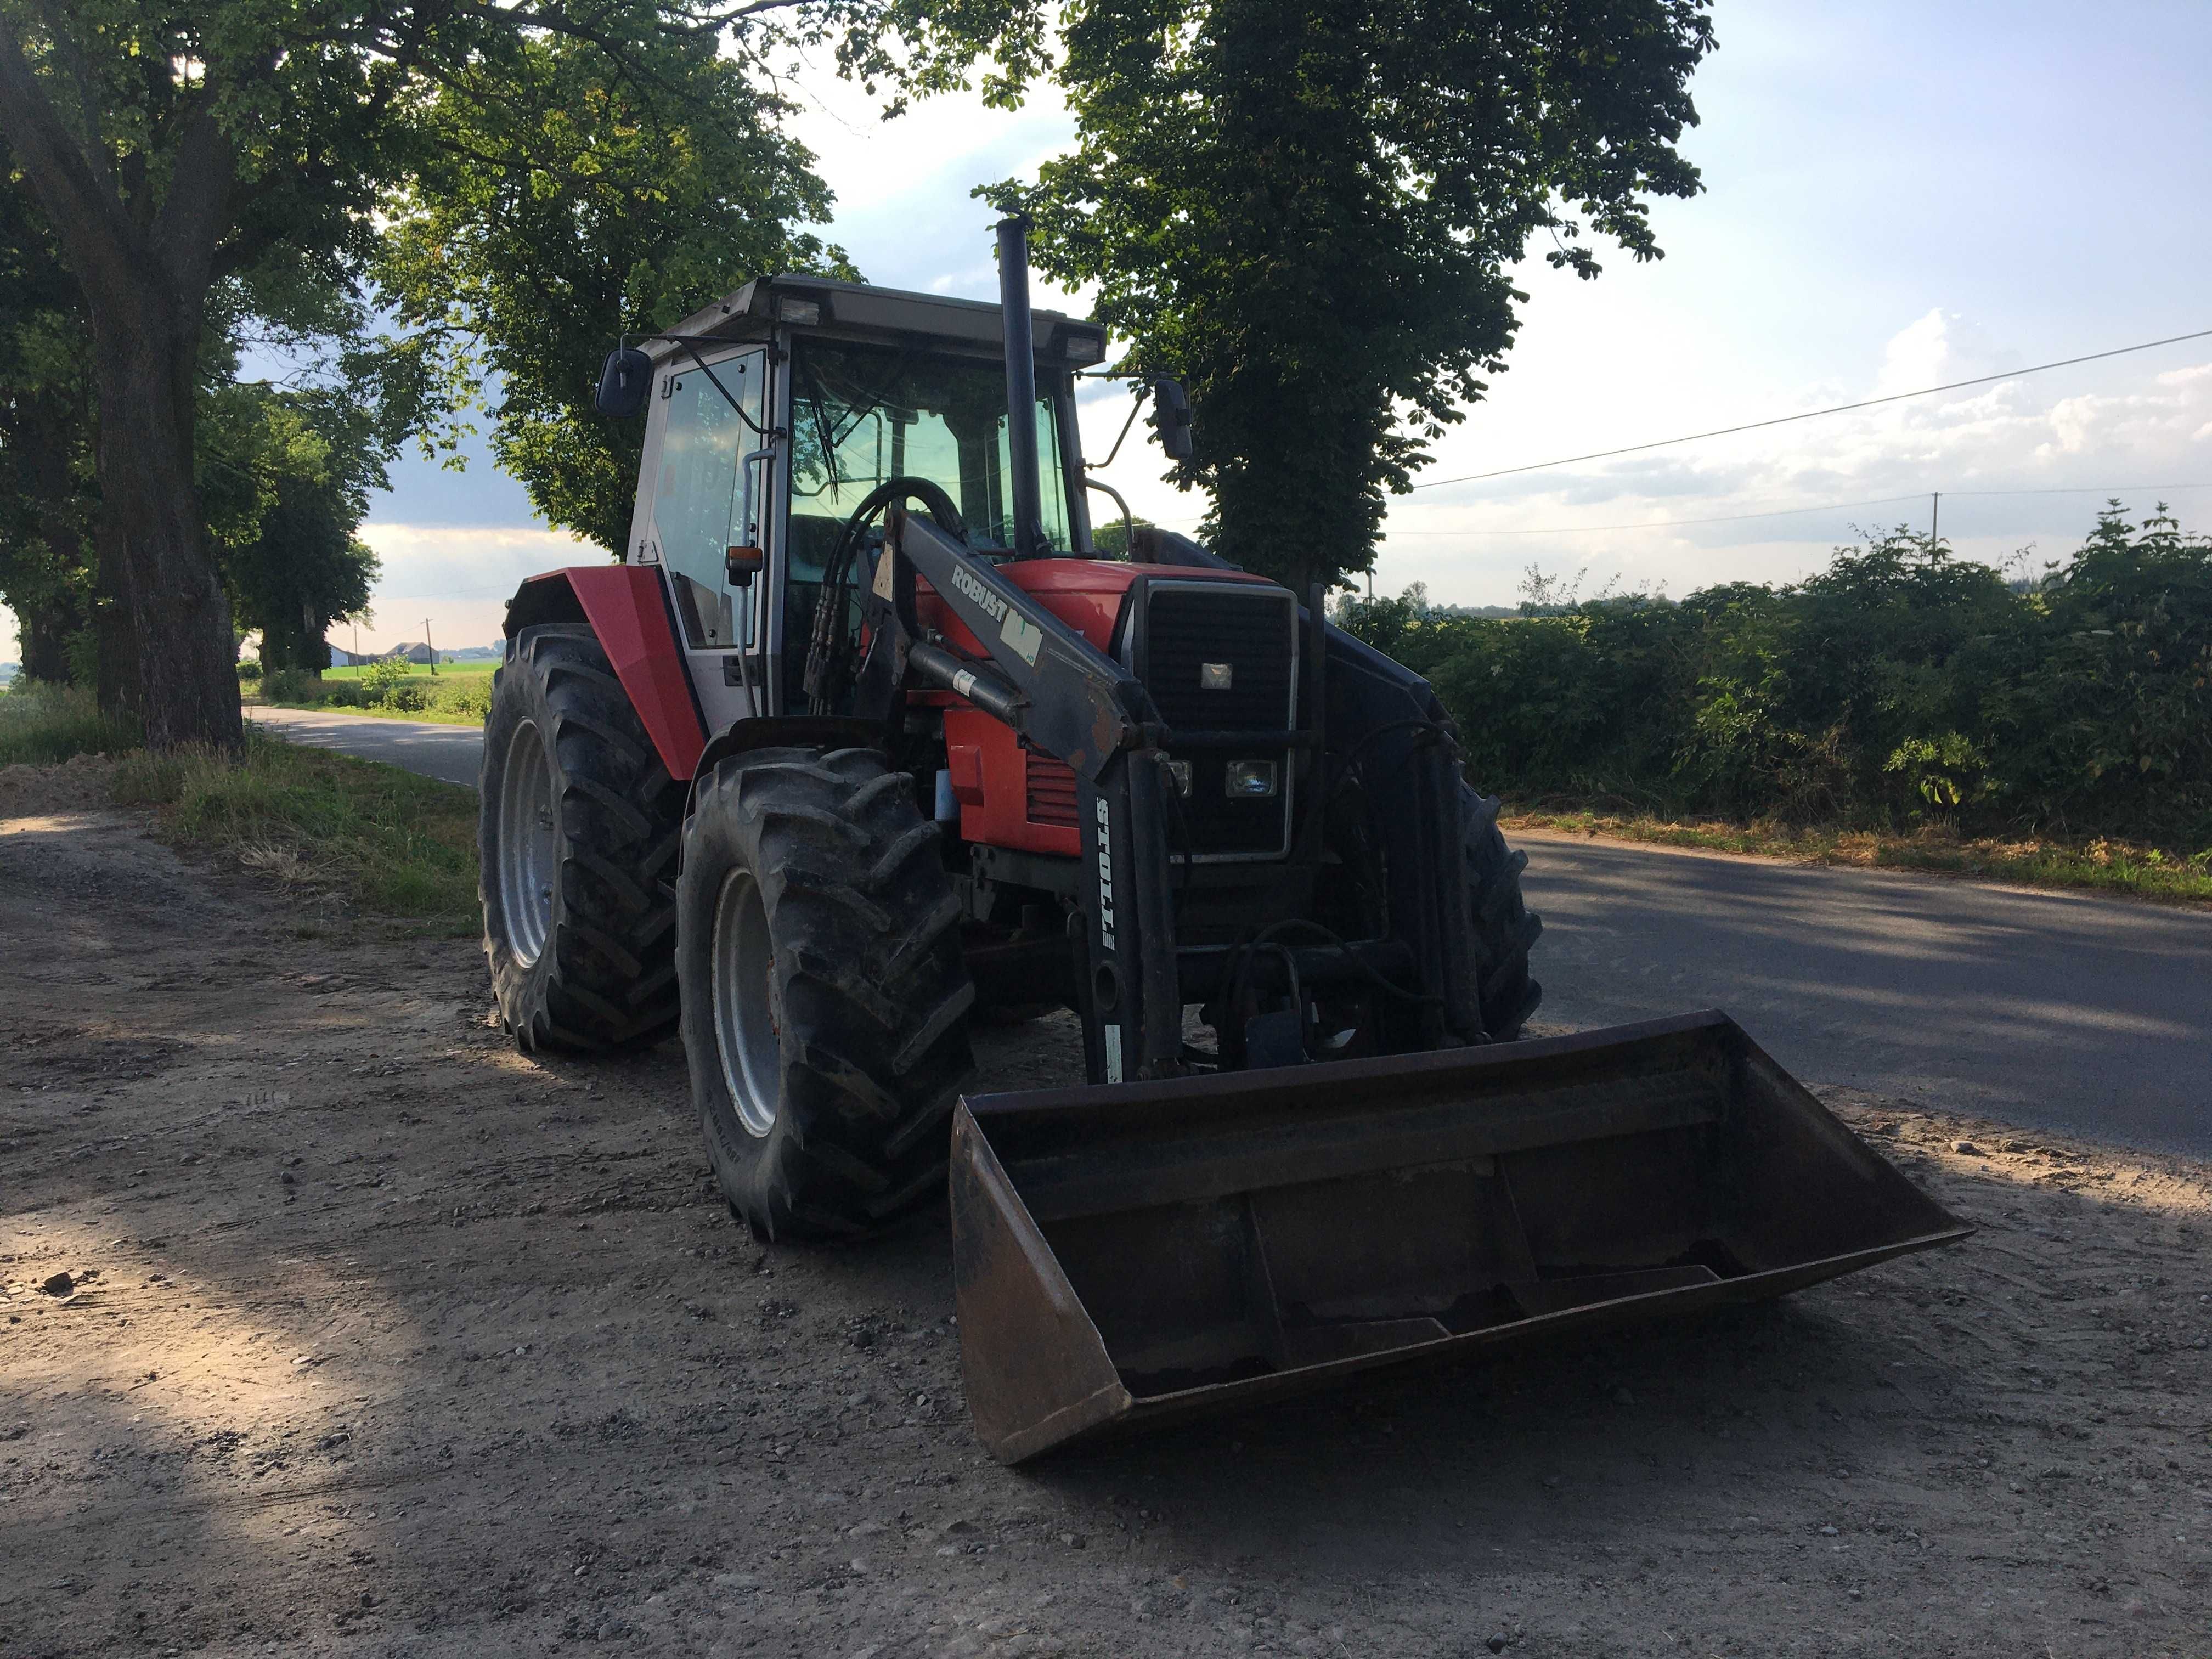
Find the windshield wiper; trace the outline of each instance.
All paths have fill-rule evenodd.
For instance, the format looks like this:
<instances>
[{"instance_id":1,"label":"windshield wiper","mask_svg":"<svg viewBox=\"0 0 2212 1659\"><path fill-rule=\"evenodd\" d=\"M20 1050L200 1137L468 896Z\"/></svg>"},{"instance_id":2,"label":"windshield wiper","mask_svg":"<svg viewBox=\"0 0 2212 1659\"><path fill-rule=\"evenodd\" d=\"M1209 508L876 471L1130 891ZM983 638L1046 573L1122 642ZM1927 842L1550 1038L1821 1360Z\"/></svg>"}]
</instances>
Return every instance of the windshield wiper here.
<instances>
[{"instance_id":1,"label":"windshield wiper","mask_svg":"<svg viewBox=\"0 0 2212 1659\"><path fill-rule=\"evenodd\" d=\"M666 341L681 345L729 406L755 434L763 439L771 439L775 434L754 421L702 358L697 348L701 344L728 344L728 341L711 337L699 337L659 333L647 333L633 337ZM631 337L624 336L625 344Z\"/></svg>"}]
</instances>

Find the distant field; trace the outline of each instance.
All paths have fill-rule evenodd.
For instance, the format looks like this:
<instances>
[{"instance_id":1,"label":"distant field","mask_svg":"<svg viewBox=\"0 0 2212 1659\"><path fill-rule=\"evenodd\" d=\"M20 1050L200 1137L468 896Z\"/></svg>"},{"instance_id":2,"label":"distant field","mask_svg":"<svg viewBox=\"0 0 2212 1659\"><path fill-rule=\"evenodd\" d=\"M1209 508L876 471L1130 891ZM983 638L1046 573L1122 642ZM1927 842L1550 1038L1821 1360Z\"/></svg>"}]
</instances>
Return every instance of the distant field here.
<instances>
[{"instance_id":1,"label":"distant field","mask_svg":"<svg viewBox=\"0 0 2212 1659\"><path fill-rule=\"evenodd\" d=\"M497 659L488 659L439 664L436 672L438 678L453 675L489 674L499 665ZM366 671L367 665L354 666L334 666L325 671L325 678L335 679L359 679ZM426 666L418 665L413 669L416 674L425 678L431 678L431 670Z\"/></svg>"}]
</instances>

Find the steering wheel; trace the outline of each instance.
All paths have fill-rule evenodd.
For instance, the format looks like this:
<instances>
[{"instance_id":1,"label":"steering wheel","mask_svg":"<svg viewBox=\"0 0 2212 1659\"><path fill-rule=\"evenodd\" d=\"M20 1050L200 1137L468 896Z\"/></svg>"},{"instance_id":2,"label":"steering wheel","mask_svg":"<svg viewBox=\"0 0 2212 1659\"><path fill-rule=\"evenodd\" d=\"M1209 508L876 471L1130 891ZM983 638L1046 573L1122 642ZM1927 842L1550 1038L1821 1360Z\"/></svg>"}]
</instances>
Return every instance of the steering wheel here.
<instances>
[{"instance_id":1,"label":"steering wheel","mask_svg":"<svg viewBox=\"0 0 2212 1659\"><path fill-rule=\"evenodd\" d=\"M915 476L897 476L870 490L847 520L825 567L810 640L806 678L811 687L809 703L811 713L828 714L840 694L853 644L842 623L848 608L851 566L872 520L889 504L901 500L917 500L938 527L966 546L969 542L963 520L947 492L933 480Z\"/></svg>"}]
</instances>

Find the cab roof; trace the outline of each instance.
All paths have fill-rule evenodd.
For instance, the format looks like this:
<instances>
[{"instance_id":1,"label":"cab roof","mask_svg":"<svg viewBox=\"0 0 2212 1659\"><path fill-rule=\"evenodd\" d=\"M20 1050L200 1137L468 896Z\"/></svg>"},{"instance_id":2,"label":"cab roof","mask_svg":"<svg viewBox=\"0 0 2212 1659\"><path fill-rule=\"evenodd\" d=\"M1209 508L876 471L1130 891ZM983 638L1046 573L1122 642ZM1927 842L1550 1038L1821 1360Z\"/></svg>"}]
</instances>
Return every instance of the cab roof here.
<instances>
[{"instance_id":1,"label":"cab roof","mask_svg":"<svg viewBox=\"0 0 2212 1659\"><path fill-rule=\"evenodd\" d=\"M757 279L688 317L672 331L677 334L742 340L763 338L778 322L842 337L872 337L891 343L933 342L996 352L1002 345L1000 308L996 303L891 289L818 276L787 274ZM1085 368L1103 359L1105 331L1102 325L1040 308L1033 313L1033 333L1039 356ZM647 340L641 346L658 362L684 349L671 340ZM818 307L817 319L806 321L790 316L786 304L801 307L810 302Z\"/></svg>"}]
</instances>

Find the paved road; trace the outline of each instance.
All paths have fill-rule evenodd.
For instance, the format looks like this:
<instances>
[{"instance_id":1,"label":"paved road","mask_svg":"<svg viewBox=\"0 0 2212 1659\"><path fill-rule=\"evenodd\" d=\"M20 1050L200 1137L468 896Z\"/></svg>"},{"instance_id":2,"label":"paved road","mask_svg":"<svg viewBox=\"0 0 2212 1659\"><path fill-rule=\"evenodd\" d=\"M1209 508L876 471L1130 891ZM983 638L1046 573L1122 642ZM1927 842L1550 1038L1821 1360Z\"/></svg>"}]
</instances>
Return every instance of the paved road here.
<instances>
[{"instance_id":1,"label":"paved road","mask_svg":"<svg viewBox=\"0 0 2212 1659\"><path fill-rule=\"evenodd\" d=\"M246 718L289 739L382 762L447 781L476 787L482 747L482 728L301 709L256 707L246 709Z\"/></svg>"},{"instance_id":2,"label":"paved road","mask_svg":"<svg viewBox=\"0 0 2212 1659\"><path fill-rule=\"evenodd\" d=\"M2212 1155L2212 912L1936 878L1802 866L1547 836L1528 836L1528 897L1546 921L1537 971L1547 989L1541 1019L1582 1028L1715 1006L1727 1010L1783 1064L1809 1083L1838 1084L1980 1112L2021 1125L2093 1134L2137 1146ZM473 786L482 738L477 728L278 709L251 712L286 735Z\"/></svg>"},{"instance_id":3,"label":"paved road","mask_svg":"<svg viewBox=\"0 0 2212 1659\"><path fill-rule=\"evenodd\" d=\"M1680 854L1563 837L1528 837L1527 896L1545 919L1539 974L1546 988L1541 1018L1582 1028L1711 1006L1723 1008L1802 1079L1892 1093L2034 1127L2076 1131L2143 1147L2212 1155L2212 912L1959 881Z\"/></svg>"}]
</instances>

